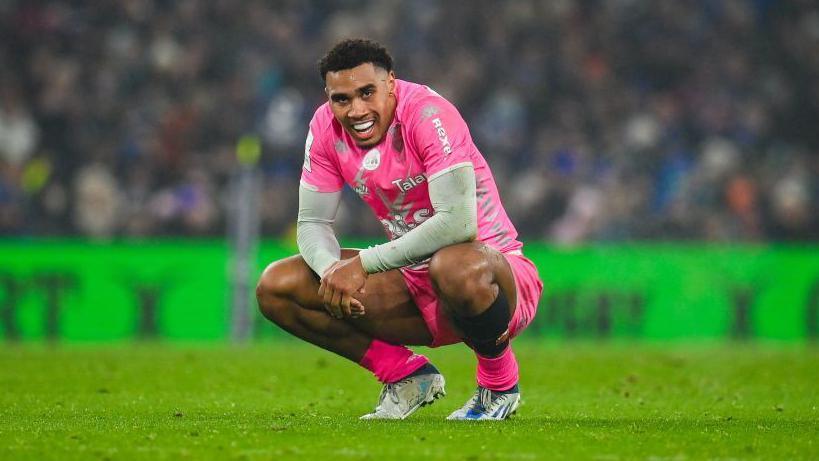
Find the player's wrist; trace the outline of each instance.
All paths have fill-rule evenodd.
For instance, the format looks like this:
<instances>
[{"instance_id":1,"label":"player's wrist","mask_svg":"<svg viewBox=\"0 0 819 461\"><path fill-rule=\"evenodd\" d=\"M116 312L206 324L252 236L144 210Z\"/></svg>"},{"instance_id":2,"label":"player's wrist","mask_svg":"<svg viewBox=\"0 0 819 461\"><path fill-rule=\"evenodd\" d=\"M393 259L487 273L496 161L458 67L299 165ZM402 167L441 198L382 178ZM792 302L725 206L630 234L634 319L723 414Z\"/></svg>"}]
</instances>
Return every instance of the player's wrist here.
<instances>
[{"instance_id":1,"label":"player's wrist","mask_svg":"<svg viewBox=\"0 0 819 461\"><path fill-rule=\"evenodd\" d=\"M354 264L356 264L356 266L364 276L366 278L369 274L364 267L360 256L356 255L353 259L354 259Z\"/></svg>"},{"instance_id":2,"label":"player's wrist","mask_svg":"<svg viewBox=\"0 0 819 461\"><path fill-rule=\"evenodd\" d=\"M325 265L322 271L318 274L322 280L326 277L329 272L338 264L340 260L339 259L331 258Z\"/></svg>"},{"instance_id":3,"label":"player's wrist","mask_svg":"<svg viewBox=\"0 0 819 461\"><path fill-rule=\"evenodd\" d=\"M362 268L367 275L378 272L378 257L374 247L370 247L361 250L356 257L359 261Z\"/></svg>"}]
</instances>

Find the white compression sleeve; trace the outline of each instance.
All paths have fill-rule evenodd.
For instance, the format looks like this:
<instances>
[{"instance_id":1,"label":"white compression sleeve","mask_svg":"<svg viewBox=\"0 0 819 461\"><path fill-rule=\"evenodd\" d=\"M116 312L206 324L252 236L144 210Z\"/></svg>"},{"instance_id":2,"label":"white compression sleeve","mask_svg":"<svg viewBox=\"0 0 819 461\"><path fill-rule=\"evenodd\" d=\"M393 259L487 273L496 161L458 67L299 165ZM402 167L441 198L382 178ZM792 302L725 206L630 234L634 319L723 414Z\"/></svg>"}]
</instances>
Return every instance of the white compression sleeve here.
<instances>
[{"instance_id":1,"label":"white compression sleeve","mask_svg":"<svg viewBox=\"0 0 819 461\"><path fill-rule=\"evenodd\" d=\"M299 208L297 224L297 242L300 253L312 270L321 277L332 264L340 259L340 247L332 227L341 198L341 191L329 193L314 192L300 185L299 192Z\"/></svg>"},{"instance_id":2,"label":"white compression sleeve","mask_svg":"<svg viewBox=\"0 0 819 461\"><path fill-rule=\"evenodd\" d=\"M433 216L399 238L392 241L362 250L359 254L364 268L369 273L381 272L417 263L425 259L441 248L457 243L469 241L475 238L477 234L476 180L473 167L469 162L429 179L428 187L430 199L435 212Z\"/></svg>"}]
</instances>

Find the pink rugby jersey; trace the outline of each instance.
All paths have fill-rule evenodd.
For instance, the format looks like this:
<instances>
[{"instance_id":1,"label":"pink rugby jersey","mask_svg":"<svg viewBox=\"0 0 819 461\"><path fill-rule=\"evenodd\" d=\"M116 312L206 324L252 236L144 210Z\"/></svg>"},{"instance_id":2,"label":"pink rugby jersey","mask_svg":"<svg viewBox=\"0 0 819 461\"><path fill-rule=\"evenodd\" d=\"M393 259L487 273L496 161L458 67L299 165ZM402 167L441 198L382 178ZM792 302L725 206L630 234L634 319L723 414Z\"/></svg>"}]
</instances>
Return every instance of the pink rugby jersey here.
<instances>
[{"instance_id":1,"label":"pink rugby jersey","mask_svg":"<svg viewBox=\"0 0 819 461\"><path fill-rule=\"evenodd\" d=\"M519 253L522 243L517 240L517 232L503 208L494 179L485 160L474 144L466 124L454 106L427 86L396 80L395 94L397 101L396 113L391 125L381 142L374 147L360 148L335 119L328 102L319 107L309 125L301 183L304 188L320 192L338 192L345 182L368 204L382 224L390 240L397 239L435 214L429 196L427 182L446 172L462 166L467 163L473 166L476 178L478 234L477 239L504 253Z\"/></svg>"}]
</instances>

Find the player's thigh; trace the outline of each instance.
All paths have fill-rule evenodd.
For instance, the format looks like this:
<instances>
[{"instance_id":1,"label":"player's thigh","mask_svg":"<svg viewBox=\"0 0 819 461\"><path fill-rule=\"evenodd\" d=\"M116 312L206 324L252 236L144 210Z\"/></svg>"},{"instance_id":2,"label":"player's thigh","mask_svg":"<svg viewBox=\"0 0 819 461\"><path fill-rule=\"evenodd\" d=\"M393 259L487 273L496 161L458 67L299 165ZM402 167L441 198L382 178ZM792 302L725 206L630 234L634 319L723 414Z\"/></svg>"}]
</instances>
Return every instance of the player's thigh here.
<instances>
[{"instance_id":1,"label":"player's thigh","mask_svg":"<svg viewBox=\"0 0 819 461\"><path fill-rule=\"evenodd\" d=\"M457 298L469 297L471 293L479 291L468 289L476 284L488 283L497 284L498 288L506 297L510 311L510 316L514 315L517 298L517 292L513 270L505 255L481 241L472 241L453 245L442 248L434 254L430 263L430 271L439 287L447 285L446 291L459 293Z\"/></svg>"},{"instance_id":2,"label":"player's thigh","mask_svg":"<svg viewBox=\"0 0 819 461\"><path fill-rule=\"evenodd\" d=\"M299 254L270 263L261 274L256 291L260 304L264 304L265 300L272 299L284 299L291 301L304 308L311 309L321 309L321 301L317 294L319 287L319 279Z\"/></svg>"},{"instance_id":3,"label":"player's thigh","mask_svg":"<svg viewBox=\"0 0 819 461\"><path fill-rule=\"evenodd\" d=\"M432 337L407 287L402 274L398 269L369 275L364 286L365 294L356 296L365 307L365 315L355 319L345 319L348 323L369 336L393 343L409 345L427 345L431 343ZM320 280L299 254L272 264L263 273L260 284L279 287L278 292L285 293L287 298L302 308L322 311L326 310L319 294ZM351 249L343 249L341 253L342 260L356 256L359 250Z\"/></svg>"}]
</instances>

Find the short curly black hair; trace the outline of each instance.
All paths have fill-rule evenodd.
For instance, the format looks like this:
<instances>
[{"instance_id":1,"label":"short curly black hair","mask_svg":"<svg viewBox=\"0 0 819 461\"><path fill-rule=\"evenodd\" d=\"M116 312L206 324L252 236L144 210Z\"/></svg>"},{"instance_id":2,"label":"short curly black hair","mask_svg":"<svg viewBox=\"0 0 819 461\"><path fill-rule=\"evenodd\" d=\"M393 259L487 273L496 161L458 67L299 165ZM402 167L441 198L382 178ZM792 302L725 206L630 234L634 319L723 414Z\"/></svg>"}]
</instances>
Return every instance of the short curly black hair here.
<instances>
[{"instance_id":1,"label":"short curly black hair","mask_svg":"<svg viewBox=\"0 0 819 461\"><path fill-rule=\"evenodd\" d=\"M370 63L389 72L393 70L393 62L392 58L385 48L380 44L374 41L367 39L346 39L336 44L319 62L319 70L322 80L326 79L326 73L333 72L353 68L365 63Z\"/></svg>"}]
</instances>

